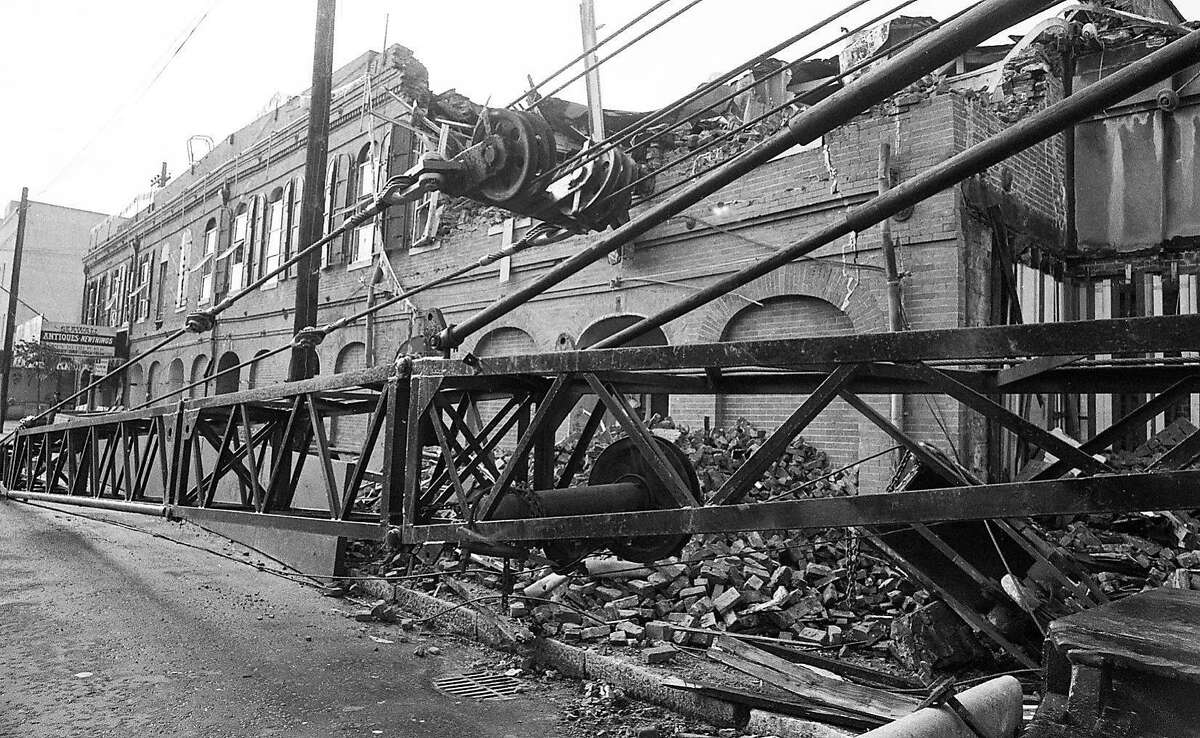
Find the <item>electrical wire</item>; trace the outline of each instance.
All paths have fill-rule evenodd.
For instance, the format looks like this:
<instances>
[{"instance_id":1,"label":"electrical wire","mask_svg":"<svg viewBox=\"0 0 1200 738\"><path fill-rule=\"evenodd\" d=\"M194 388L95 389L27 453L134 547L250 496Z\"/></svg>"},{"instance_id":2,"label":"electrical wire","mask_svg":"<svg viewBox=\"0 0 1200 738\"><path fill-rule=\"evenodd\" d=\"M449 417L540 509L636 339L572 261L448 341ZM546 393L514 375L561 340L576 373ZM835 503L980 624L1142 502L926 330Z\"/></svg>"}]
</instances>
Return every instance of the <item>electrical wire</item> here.
<instances>
[{"instance_id":1,"label":"electrical wire","mask_svg":"<svg viewBox=\"0 0 1200 738\"><path fill-rule=\"evenodd\" d=\"M223 0L213 0L210 4L192 24L151 78L135 97L123 103L69 159L65 165L34 194L39 195L46 192L61 179L87 150L91 148L105 131L133 104L141 100L164 74L168 68L179 56L187 44L216 7Z\"/></svg>"},{"instance_id":2,"label":"electrical wire","mask_svg":"<svg viewBox=\"0 0 1200 738\"><path fill-rule=\"evenodd\" d=\"M671 218L686 221L693 221L709 228L747 243L776 252L785 246L775 245L747 236L721 224L717 224L695 215L681 215ZM886 272L884 268L872 265L846 262L834 255L824 256L814 256L802 255L794 261L801 261L821 263L830 261L843 267L865 271Z\"/></svg>"},{"instance_id":3,"label":"electrical wire","mask_svg":"<svg viewBox=\"0 0 1200 738\"><path fill-rule=\"evenodd\" d=\"M209 375L178 388L167 392L157 397L149 399L139 405L129 408L128 411L136 411L159 403L168 398L188 391L192 389L214 381L220 377L274 356L296 345L290 341L269 351L258 353L253 357L240 363Z\"/></svg>"},{"instance_id":4,"label":"electrical wire","mask_svg":"<svg viewBox=\"0 0 1200 738\"><path fill-rule=\"evenodd\" d=\"M251 567L257 570L299 582L308 586L321 587L320 583L305 581L299 578L316 578L297 570L289 571L265 566L203 546L184 541L120 521L99 517L95 517L73 511L25 500L13 500L17 502L56 513L65 514L91 521L104 523L146 535ZM263 552L248 546L244 546L267 558L270 558L283 566L287 565Z\"/></svg>"},{"instance_id":5,"label":"electrical wire","mask_svg":"<svg viewBox=\"0 0 1200 738\"><path fill-rule=\"evenodd\" d=\"M810 35L824 28L847 13L862 6L871 0L858 0L820 20L796 34L731 69L709 83L667 105L630 128L620 131L586 152L582 152L553 168L547 178L552 179L572 169L590 162L675 112L728 82L738 75L750 69ZM708 105L701 113L713 108ZM680 125L675 123L669 130Z\"/></svg>"},{"instance_id":6,"label":"electrical wire","mask_svg":"<svg viewBox=\"0 0 1200 738\"><path fill-rule=\"evenodd\" d=\"M729 140L740 133L747 131L762 122L802 103L802 98L794 98L785 101L752 119L673 160L647 173L612 194L614 198L633 190L641 183L661 173L712 149L717 145ZM902 43L910 43L919 37L914 36L898 45L876 52L858 64L830 78L819 88L800 97L809 97L819 90L823 90L834 85L839 81L903 47ZM879 21L883 18L916 2L918 0L904 0L897 5L851 30L811 53L817 53ZM730 100L743 92L735 89L717 104ZM658 196L677 187L681 184L676 182L671 188L658 192L647 198ZM689 181L707 172L701 172L684 181ZM689 120L695 119L698 114L692 116ZM726 163L722 161L713 167ZM931 26L927 30L935 28Z\"/></svg>"},{"instance_id":7,"label":"electrical wire","mask_svg":"<svg viewBox=\"0 0 1200 738\"><path fill-rule=\"evenodd\" d=\"M457 610L483 602L505 599L509 595L485 595L472 598L460 603L445 608L428 616L413 621L413 625L421 625L444 616ZM577 613L589 619L602 625L608 625L608 622L589 613L566 603L539 597L513 594L513 597L526 600L537 601L557 606Z\"/></svg>"},{"instance_id":8,"label":"electrical wire","mask_svg":"<svg viewBox=\"0 0 1200 738\"><path fill-rule=\"evenodd\" d=\"M896 53L966 13L971 7L967 6L949 17L925 28L912 36L888 48L879 50L853 66L829 78L819 87L806 93L798 98L785 102L713 140L646 174L615 193L614 197L634 189L637 185L666 170L702 154L738 134L746 131L773 116L831 87L840 81L862 70L879 60ZM733 157L715 163L641 199L642 203L666 194L706 174L746 153L742 151Z\"/></svg>"},{"instance_id":9,"label":"electrical wire","mask_svg":"<svg viewBox=\"0 0 1200 738\"><path fill-rule=\"evenodd\" d=\"M537 231L531 231L521 239L509 246L487 254L476 261L427 281L420 285L374 305L326 324L317 330L324 337L374 313L401 302L423 292L446 283L477 269L524 250L535 243ZM238 364L212 374L156 398L150 399L130 410L138 410L159 403L164 399L213 381L220 377L274 356L296 345L295 337L286 343L268 351L260 353ZM305 252L322 244L318 242L293 258L297 258ZM272 274L260 279L255 284L264 283ZM276 271L281 271L289 265L285 263ZM242 291L254 289L253 284ZM338 235L336 231L325 239Z\"/></svg>"},{"instance_id":10,"label":"electrical wire","mask_svg":"<svg viewBox=\"0 0 1200 738\"><path fill-rule=\"evenodd\" d=\"M45 313L26 301L18 295L14 295L15 299L21 304L33 312L38 316L45 318ZM12 295L11 291L7 288L3 286L0 286L0 290L9 295Z\"/></svg>"},{"instance_id":11,"label":"electrical wire","mask_svg":"<svg viewBox=\"0 0 1200 738\"><path fill-rule=\"evenodd\" d=\"M532 85L530 89L504 107L512 108L560 74L585 57L594 52L645 18L656 10L667 4L671 0L661 0L626 23L611 34L584 51L554 71L541 81Z\"/></svg>"},{"instance_id":12,"label":"electrical wire","mask_svg":"<svg viewBox=\"0 0 1200 738\"><path fill-rule=\"evenodd\" d=\"M702 0L690 0L688 4L677 10L608 55L591 65L585 66L583 70L572 77L539 100L530 105L529 110L535 110L544 102L577 80L606 63L644 38L663 27L675 18L699 4Z\"/></svg>"},{"instance_id":13,"label":"electrical wire","mask_svg":"<svg viewBox=\"0 0 1200 738\"><path fill-rule=\"evenodd\" d=\"M812 480L809 480L802 484L771 496L765 499L764 502L774 501L796 493L808 487L842 473L866 462L885 455L903 447L900 445L896 445L889 448L863 458Z\"/></svg>"}]
</instances>

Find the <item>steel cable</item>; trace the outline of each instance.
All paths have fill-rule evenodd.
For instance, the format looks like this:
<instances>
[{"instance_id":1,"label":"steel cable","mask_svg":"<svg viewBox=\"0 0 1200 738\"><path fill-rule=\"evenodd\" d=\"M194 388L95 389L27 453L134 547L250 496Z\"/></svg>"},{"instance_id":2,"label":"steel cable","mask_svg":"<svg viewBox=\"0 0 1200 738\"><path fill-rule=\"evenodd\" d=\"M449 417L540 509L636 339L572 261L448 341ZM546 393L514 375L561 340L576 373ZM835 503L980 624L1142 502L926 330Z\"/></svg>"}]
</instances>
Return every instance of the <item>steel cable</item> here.
<instances>
[{"instance_id":1,"label":"steel cable","mask_svg":"<svg viewBox=\"0 0 1200 738\"><path fill-rule=\"evenodd\" d=\"M652 114L647 118L597 144L594 148L579 152L544 175L543 179L553 179L573 169L593 161L620 144L630 140L653 125L692 102L727 83L739 74L770 58L778 52L791 46L846 14L865 4L871 0L856 0L856 1L808 27L802 31L728 71L717 78ZM717 101L682 121L673 124L665 130L675 128L706 112L722 102ZM806 53L800 60L808 59L820 49ZM845 38L851 34L842 34L834 43ZM764 78L769 78L783 71L782 69Z\"/></svg>"},{"instance_id":2,"label":"steel cable","mask_svg":"<svg viewBox=\"0 0 1200 738\"><path fill-rule=\"evenodd\" d=\"M611 34L584 51L534 85L526 92L519 96L505 107L512 108L517 105L531 93L535 92L554 78L588 55L594 52L645 18L656 10L667 4L671 0L658 0L660 1L629 21Z\"/></svg>"},{"instance_id":3,"label":"steel cable","mask_svg":"<svg viewBox=\"0 0 1200 738\"><path fill-rule=\"evenodd\" d=\"M326 324L317 330L324 337L360 319L466 274L478 268L492 264L501 259L523 251L534 243L537 232L531 230L527 235L510 246L489 253L472 263L435 278L382 302ZM298 344L295 337L286 343L232 366L178 388L156 398L153 398L129 410L139 410L159 403L166 398L177 395L196 387L208 384L218 378L274 356Z\"/></svg>"},{"instance_id":4,"label":"steel cable","mask_svg":"<svg viewBox=\"0 0 1200 738\"><path fill-rule=\"evenodd\" d=\"M691 0L688 4L671 14L611 53L607 56L584 68L581 72L572 77L539 100L530 105L529 110L536 110L542 103L591 71L604 64L647 36L663 27L683 13L699 4L702 0Z\"/></svg>"},{"instance_id":5,"label":"steel cable","mask_svg":"<svg viewBox=\"0 0 1200 738\"><path fill-rule=\"evenodd\" d=\"M700 146L640 177L613 194L614 198L636 188L641 183L700 155L720 144L799 103L803 104L802 99L829 88L847 77L860 71L883 58L903 49L944 24L952 21L968 10L965 8L954 15L924 29L894 46L876 52L852 67L826 80L820 87L792 100L784 102L753 119ZM725 159L692 174L640 200L643 202L667 193L705 174L730 159ZM903 6L916 0L908 0Z\"/></svg>"}]
</instances>

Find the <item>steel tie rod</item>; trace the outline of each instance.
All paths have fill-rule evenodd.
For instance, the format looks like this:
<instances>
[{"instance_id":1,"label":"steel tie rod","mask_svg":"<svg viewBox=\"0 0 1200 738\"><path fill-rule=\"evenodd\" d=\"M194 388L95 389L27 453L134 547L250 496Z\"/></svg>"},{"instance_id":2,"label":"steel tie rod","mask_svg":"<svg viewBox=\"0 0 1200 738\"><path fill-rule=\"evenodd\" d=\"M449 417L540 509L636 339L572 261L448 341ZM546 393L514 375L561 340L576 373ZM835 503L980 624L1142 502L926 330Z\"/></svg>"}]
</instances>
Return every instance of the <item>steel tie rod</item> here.
<instances>
[{"instance_id":1,"label":"steel tie rod","mask_svg":"<svg viewBox=\"0 0 1200 738\"><path fill-rule=\"evenodd\" d=\"M669 307L595 344L592 349L616 348L652 329L668 322L847 234L874 226L892 215L1006 159L1014 153L1046 139L1170 75L1195 63L1200 53L1200 31L1195 31L1112 75L1029 117L987 140L973 146L935 167L853 209L842 219L750 266L719 280Z\"/></svg>"},{"instance_id":2,"label":"steel tie rod","mask_svg":"<svg viewBox=\"0 0 1200 738\"><path fill-rule=\"evenodd\" d=\"M984 41L995 33L1054 5L1048 0L984 0L960 17L796 117L787 127L741 157L721 166L670 198L652 207L630 222L575 254L529 284L472 315L460 325L447 327L435 339L439 348L450 349L461 345L464 339L615 250L794 146L808 142L847 122L876 102L896 92Z\"/></svg>"}]
</instances>

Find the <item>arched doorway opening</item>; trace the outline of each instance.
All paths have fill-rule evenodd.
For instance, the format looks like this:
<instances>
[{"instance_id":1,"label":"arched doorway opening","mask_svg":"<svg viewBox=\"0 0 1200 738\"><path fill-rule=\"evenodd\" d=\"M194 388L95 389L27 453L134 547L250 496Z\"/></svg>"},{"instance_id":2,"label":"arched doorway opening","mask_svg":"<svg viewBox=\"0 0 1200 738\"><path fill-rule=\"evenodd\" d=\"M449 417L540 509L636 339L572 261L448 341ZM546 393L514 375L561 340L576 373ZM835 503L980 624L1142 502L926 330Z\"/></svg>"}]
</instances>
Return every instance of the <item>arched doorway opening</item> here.
<instances>
[{"instance_id":1,"label":"arched doorway opening","mask_svg":"<svg viewBox=\"0 0 1200 738\"><path fill-rule=\"evenodd\" d=\"M342 415L334 417L331 424L330 443L343 448L359 449L365 436L368 415ZM366 357L365 344L361 342L351 342L342 347L335 359L334 372L339 374L364 368Z\"/></svg>"},{"instance_id":2,"label":"arched doorway opening","mask_svg":"<svg viewBox=\"0 0 1200 738\"><path fill-rule=\"evenodd\" d=\"M206 355L200 355L193 360L190 373L188 383L192 384L201 380L207 375L209 364L209 357ZM195 398L207 396L209 389L209 385L203 384L191 388L188 393L190 398Z\"/></svg>"},{"instance_id":3,"label":"arched doorway opening","mask_svg":"<svg viewBox=\"0 0 1200 738\"><path fill-rule=\"evenodd\" d=\"M168 399L172 402L177 402L179 399L178 391L185 385L184 368L184 364L182 358L176 358L169 364L167 380L166 393L176 393L170 395Z\"/></svg>"},{"instance_id":4,"label":"arched doorway opening","mask_svg":"<svg viewBox=\"0 0 1200 738\"><path fill-rule=\"evenodd\" d=\"M149 367L146 373L145 380L145 398L138 398L134 405L139 404L143 401L150 402L159 394L159 388L156 384L161 381L159 376L161 367L160 363L155 360Z\"/></svg>"},{"instance_id":5,"label":"arched doorway opening","mask_svg":"<svg viewBox=\"0 0 1200 738\"><path fill-rule=\"evenodd\" d=\"M223 394L237 392L240 386L240 378L241 370L226 371L238 365L241 361L236 353L229 351L221 355L217 363L216 370L214 374L215 378L213 382L214 388L214 394Z\"/></svg>"},{"instance_id":6,"label":"arched doorway opening","mask_svg":"<svg viewBox=\"0 0 1200 738\"><path fill-rule=\"evenodd\" d=\"M141 403L145 395L145 371L141 365L134 365L127 370L126 375L124 398L124 404L128 407L132 407Z\"/></svg>"},{"instance_id":7,"label":"arched doorway opening","mask_svg":"<svg viewBox=\"0 0 1200 738\"><path fill-rule=\"evenodd\" d=\"M601 319L584 330L577 342L577 349L585 349L641 321L644 316L634 315L618 315ZM670 413L670 394L644 394L629 397L631 403L643 418L649 418L655 415L666 418ZM657 327L624 344L628 347L645 346L667 346L668 342L662 329Z\"/></svg>"}]
</instances>

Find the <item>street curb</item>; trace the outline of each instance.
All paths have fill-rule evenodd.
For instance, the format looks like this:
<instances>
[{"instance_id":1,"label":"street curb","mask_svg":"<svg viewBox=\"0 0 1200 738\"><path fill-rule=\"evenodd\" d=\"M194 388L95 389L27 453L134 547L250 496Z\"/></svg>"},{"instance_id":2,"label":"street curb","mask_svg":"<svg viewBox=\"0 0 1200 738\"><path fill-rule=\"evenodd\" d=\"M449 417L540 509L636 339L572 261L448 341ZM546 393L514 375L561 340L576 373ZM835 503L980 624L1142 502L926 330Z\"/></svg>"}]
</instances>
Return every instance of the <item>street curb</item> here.
<instances>
[{"instance_id":1,"label":"street curb","mask_svg":"<svg viewBox=\"0 0 1200 738\"><path fill-rule=\"evenodd\" d=\"M664 686L664 676L618 657L605 655L556 640L537 637L522 649L537 662L572 678L601 680L618 687L630 697L666 708L683 715L703 721L717 727L735 727L781 738L841 738L847 734L823 724L761 712L705 696ZM394 603L407 612L419 617L427 617L454 607L454 603L380 579L363 579L357 583L366 594ZM439 630L463 636L501 651L513 651L512 641L497 626L466 607L441 614L437 621Z\"/></svg>"}]
</instances>

